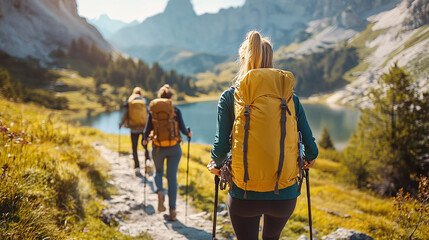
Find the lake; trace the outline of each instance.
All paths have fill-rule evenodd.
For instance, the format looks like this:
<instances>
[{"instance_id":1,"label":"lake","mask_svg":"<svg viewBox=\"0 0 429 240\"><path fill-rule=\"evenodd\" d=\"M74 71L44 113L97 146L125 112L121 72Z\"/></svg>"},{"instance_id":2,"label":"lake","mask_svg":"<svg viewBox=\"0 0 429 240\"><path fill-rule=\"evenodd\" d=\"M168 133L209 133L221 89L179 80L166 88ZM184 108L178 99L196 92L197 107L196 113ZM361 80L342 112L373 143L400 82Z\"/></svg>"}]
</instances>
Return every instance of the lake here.
<instances>
[{"instance_id":1,"label":"lake","mask_svg":"<svg viewBox=\"0 0 429 240\"><path fill-rule=\"evenodd\" d=\"M360 114L358 110L335 106L331 106L320 104L303 104L305 112L314 136L317 140L320 138L323 126L326 126L337 149L341 150L345 148L352 133L354 133L358 124ZM217 108L217 102L200 102L176 106L181 110L186 126L190 127L193 133L192 142L208 144L213 144L214 136L216 130ZM88 117L80 121L81 125L93 127L107 133L122 134L129 134L129 129L124 129L118 130L118 125L122 115L121 110L109 113L105 113L95 116Z\"/></svg>"}]
</instances>

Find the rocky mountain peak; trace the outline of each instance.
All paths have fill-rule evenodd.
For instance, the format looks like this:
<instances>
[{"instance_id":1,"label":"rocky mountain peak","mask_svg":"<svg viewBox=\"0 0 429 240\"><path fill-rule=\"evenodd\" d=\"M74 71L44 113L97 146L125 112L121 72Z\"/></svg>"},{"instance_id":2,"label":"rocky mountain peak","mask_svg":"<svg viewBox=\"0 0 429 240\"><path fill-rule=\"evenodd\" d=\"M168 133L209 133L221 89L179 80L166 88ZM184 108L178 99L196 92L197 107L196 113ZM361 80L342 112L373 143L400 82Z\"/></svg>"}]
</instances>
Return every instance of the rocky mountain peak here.
<instances>
[{"instance_id":1,"label":"rocky mountain peak","mask_svg":"<svg viewBox=\"0 0 429 240\"><path fill-rule=\"evenodd\" d=\"M164 14L165 14L176 17L183 17L196 16L193 6L190 0L169 0L164 12Z\"/></svg>"},{"instance_id":2,"label":"rocky mountain peak","mask_svg":"<svg viewBox=\"0 0 429 240\"><path fill-rule=\"evenodd\" d=\"M0 0L1 17L0 18L0 50L5 52L14 57L25 58L28 56L41 60L43 62L49 62L51 52L59 48L66 49L70 46L72 40L82 38L88 45L95 45L104 51L109 52L113 50L112 46L106 41L94 27L88 24L86 20L78 15L76 0Z\"/></svg>"},{"instance_id":3,"label":"rocky mountain peak","mask_svg":"<svg viewBox=\"0 0 429 240\"><path fill-rule=\"evenodd\" d=\"M406 29L411 30L418 28L424 25L429 24L429 1L425 0L408 0L407 4L408 10L409 8L410 17L405 20L403 24Z\"/></svg>"},{"instance_id":4,"label":"rocky mountain peak","mask_svg":"<svg viewBox=\"0 0 429 240\"><path fill-rule=\"evenodd\" d=\"M336 16L335 20L337 24L341 27L348 29L360 29L365 27L366 26L366 22L362 19L355 13L351 7L348 7L347 9L343 11L338 15Z\"/></svg>"}]
</instances>

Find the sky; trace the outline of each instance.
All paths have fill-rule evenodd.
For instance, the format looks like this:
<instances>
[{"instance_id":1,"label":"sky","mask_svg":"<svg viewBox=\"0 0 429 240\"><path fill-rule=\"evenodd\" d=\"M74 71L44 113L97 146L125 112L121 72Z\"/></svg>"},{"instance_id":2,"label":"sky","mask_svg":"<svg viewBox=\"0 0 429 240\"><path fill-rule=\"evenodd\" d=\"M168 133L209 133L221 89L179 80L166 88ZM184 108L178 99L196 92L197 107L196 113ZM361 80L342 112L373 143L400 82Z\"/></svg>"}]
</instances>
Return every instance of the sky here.
<instances>
[{"instance_id":1,"label":"sky","mask_svg":"<svg viewBox=\"0 0 429 240\"><path fill-rule=\"evenodd\" d=\"M79 15L91 19L96 18L103 14L107 14L111 18L121 20L125 22L131 22L135 20L140 22L149 17L161 12L165 9L168 0L77 0ZM224 8L242 6L246 0L191 0L196 14L213 13L218 12L219 9Z\"/></svg>"}]
</instances>

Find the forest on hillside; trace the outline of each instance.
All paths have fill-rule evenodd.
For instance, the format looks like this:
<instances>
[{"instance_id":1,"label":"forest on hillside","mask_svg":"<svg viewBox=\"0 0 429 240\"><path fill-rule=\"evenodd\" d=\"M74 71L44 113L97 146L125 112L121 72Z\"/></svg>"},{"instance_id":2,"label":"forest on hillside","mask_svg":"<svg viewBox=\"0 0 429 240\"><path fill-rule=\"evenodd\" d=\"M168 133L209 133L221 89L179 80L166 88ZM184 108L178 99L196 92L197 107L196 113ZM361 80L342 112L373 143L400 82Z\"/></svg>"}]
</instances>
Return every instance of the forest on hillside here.
<instances>
[{"instance_id":1,"label":"forest on hillside","mask_svg":"<svg viewBox=\"0 0 429 240\"><path fill-rule=\"evenodd\" d=\"M344 78L344 74L349 70L356 66L359 62L359 57L356 48L352 47L346 48L330 49L302 56L297 58L293 57L279 60L275 63L277 67L283 69L293 72L296 80L295 91L301 96L309 96L313 94L331 92L344 86L348 83Z\"/></svg>"},{"instance_id":2,"label":"forest on hillside","mask_svg":"<svg viewBox=\"0 0 429 240\"><path fill-rule=\"evenodd\" d=\"M109 98L104 91L103 84L107 84L113 87L113 94L115 94L115 88L124 87L130 92L136 86L142 87L148 94L147 98L154 98L159 88L165 84L170 84L177 94L178 100L183 100L185 95L193 96L199 91L190 77L179 74L174 70L166 71L157 63L150 66L141 60L124 57L120 55L115 56L106 53L94 45L89 45L82 39L77 39L72 41L70 48L66 51L59 49L52 51L50 55L55 61L46 66L42 66L38 60L29 58L25 59L18 59L10 56L2 51L0 54L0 94L9 99L19 100L25 102L34 102L49 108L61 110L68 109L68 98L57 96L55 84L58 76L49 69L65 68L76 70L80 75L93 77L95 81L95 92L99 97L98 102L104 106L108 104L105 98Z\"/></svg>"}]
</instances>

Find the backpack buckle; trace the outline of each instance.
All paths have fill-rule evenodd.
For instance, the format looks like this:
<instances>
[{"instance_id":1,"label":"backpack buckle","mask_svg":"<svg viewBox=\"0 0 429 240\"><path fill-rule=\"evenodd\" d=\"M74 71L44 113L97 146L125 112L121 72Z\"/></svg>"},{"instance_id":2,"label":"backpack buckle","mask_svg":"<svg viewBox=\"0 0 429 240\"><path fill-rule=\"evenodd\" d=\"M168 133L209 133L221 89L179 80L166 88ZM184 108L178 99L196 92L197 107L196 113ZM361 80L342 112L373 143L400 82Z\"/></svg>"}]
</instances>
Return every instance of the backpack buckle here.
<instances>
[{"instance_id":1,"label":"backpack buckle","mask_svg":"<svg viewBox=\"0 0 429 240\"><path fill-rule=\"evenodd\" d=\"M287 108L287 103L285 99L282 99L281 101L281 105L280 106L282 110L288 109Z\"/></svg>"},{"instance_id":2,"label":"backpack buckle","mask_svg":"<svg viewBox=\"0 0 429 240\"><path fill-rule=\"evenodd\" d=\"M250 116L250 106L245 106L244 116Z\"/></svg>"}]
</instances>

